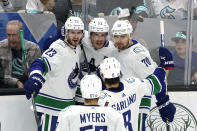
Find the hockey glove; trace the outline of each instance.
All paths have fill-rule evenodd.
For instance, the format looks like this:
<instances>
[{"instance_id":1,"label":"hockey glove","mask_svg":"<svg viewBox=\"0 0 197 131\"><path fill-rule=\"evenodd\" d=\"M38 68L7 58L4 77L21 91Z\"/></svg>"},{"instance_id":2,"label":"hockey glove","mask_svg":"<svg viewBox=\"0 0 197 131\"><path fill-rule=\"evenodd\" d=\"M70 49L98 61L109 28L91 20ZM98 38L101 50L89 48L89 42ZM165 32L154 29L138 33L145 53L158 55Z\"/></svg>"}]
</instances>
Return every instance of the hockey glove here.
<instances>
[{"instance_id":1,"label":"hockey glove","mask_svg":"<svg viewBox=\"0 0 197 131\"><path fill-rule=\"evenodd\" d=\"M170 96L166 95L164 97L157 102L156 103L157 106L161 117L164 122L172 122L174 118L174 116L176 112L176 107L169 101L169 97Z\"/></svg>"},{"instance_id":2,"label":"hockey glove","mask_svg":"<svg viewBox=\"0 0 197 131\"><path fill-rule=\"evenodd\" d=\"M34 98L38 93L40 89L41 89L43 84L44 84L45 80L42 76L43 75L41 75L37 73L36 73L32 75L31 75L29 79L25 82L24 87L26 94L26 98L29 99L31 98L31 95L34 91Z\"/></svg>"},{"instance_id":3,"label":"hockey glove","mask_svg":"<svg viewBox=\"0 0 197 131\"><path fill-rule=\"evenodd\" d=\"M166 69L166 70L170 70L174 68L174 64L173 57L171 53L167 48L161 47L159 49L160 65L159 66Z\"/></svg>"}]
</instances>

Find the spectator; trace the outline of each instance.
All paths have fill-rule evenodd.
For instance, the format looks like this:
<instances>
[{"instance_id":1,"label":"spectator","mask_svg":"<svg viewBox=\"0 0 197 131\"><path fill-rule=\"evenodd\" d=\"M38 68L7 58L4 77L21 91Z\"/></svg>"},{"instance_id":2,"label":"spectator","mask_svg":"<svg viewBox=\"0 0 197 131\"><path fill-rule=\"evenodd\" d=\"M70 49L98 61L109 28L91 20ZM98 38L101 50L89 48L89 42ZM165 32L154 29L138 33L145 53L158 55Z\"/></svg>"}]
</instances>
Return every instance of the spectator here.
<instances>
[{"instance_id":1,"label":"spectator","mask_svg":"<svg viewBox=\"0 0 197 131\"><path fill-rule=\"evenodd\" d=\"M174 59L174 69L169 71L168 78L167 76L168 84L171 85L183 85L184 83L184 75L185 63L186 45L186 31L180 31L176 33L176 37L173 37L172 40L173 41L176 43L175 48L172 52ZM191 74L193 77L191 78L195 78L196 81L195 73L197 73L197 64L196 60L197 58L197 54L196 52L192 52L191 69Z\"/></svg>"},{"instance_id":2,"label":"spectator","mask_svg":"<svg viewBox=\"0 0 197 131\"><path fill-rule=\"evenodd\" d=\"M85 8L85 12L84 13L86 12L88 15L88 20L91 19L92 16L96 16L97 12L96 13L97 8L96 10L96 4L95 0L86 0L86 3L82 3L84 2L81 0L71 0L73 9L73 12L74 16L77 16L82 18L82 20L84 16L83 16L84 14L82 12L82 4L86 4L87 5L83 5L87 8Z\"/></svg>"},{"instance_id":3,"label":"spectator","mask_svg":"<svg viewBox=\"0 0 197 131\"><path fill-rule=\"evenodd\" d=\"M0 41L0 62L2 70L0 70L1 73L0 73L3 78L3 82L6 86L14 88L23 88L23 84L27 78L27 70L25 70L25 67L23 55L22 48L20 40L19 30L22 30L22 24L20 21L16 20L11 20L13 21L9 21L6 27L7 39ZM27 53L27 61L29 65L37 58L40 57L41 53L39 48L35 43L25 40L25 44Z\"/></svg>"},{"instance_id":4,"label":"spectator","mask_svg":"<svg viewBox=\"0 0 197 131\"><path fill-rule=\"evenodd\" d=\"M11 11L13 10L13 7L10 1L8 0L0 0L0 12L3 12L6 11L4 12Z\"/></svg>"},{"instance_id":5,"label":"spectator","mask_svg":"<svg viewBox=\"0 0 197 131\"><path fill-rule=\"evenodd\" d=\"M57 29L61 29L62 25L63 27L68 17L72 15L72 5L70 0L56 0L55 3L55 5L52 11L55 15L56 16L57 24Z\"/></svg>"},{"instance_id":6,"label":"spectator","mask_svg":"<svg viewBox=\"0 0 197 131\"><path fill-rule=\"evenodd\" d=\"M27 0L26 9L27 13L43 13L41 12L47 13L51 13L49 12L53 9L55 2L54 4L54 0Z\"/></svg>"}]
</instances>

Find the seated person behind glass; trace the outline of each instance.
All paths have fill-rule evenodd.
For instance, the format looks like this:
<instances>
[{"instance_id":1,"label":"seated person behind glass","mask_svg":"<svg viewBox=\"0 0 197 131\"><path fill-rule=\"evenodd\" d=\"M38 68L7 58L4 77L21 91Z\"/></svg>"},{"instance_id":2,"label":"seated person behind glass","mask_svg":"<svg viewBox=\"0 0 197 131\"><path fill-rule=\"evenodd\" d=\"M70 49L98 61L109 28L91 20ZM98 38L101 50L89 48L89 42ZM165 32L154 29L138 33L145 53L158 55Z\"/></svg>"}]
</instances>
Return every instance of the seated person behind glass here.
<instances>
[{"instance_id":1,"label":"seated person behind glass","mask_svg":"<svg viewBox=\"0 0 197 131\"><path fill-rule=\"evenodd\" d=\"M13 7L10 1L11 0L0 0L0 12L6 12L13 11Z\"/></svg>"},{"instance_id":2,"label":"seated person behind glass","mask_svg":"<svg viewBox=\"0 0 197 131\"><path fill-rule=\"evenodd\" d=\"M172 52L174 60L174 69L169 71L167 79L168 84L171 85L184 85L184 74L185 64L186 46L186 31L181 31L176 33L176 37L173 37L172 40L173 41L177 44L175 44L175 48ZM194 76L197 71L197 61L196 63L197 58L197 54L196 52L192 52L191 69L191 75L193 80L191 81L196 81L197 79L197 77Z\"/></svg>"},{"instance_id":3,"label":"seated person behind glass","mask_svg":"<svg viewBox=\"0 0 197 131\"><path fill-rule=\"evenodd\" d=\"M20 13L45 13L54 14L51 12L54 7L55 3L54 0L27 0L26 9L27 10L21 10L17 12Z\"/></svg>"},{"instance_id":4,"label":"seated person behind glass","mask_svg":"<svg viewBox=\"0 0 197 131\"><path fill-rule=\"evenodd\" d=\"M11 20L13 21L9 21L6 27L7 39L0 41L0 62L1 68L0 72L1 76L0 78L2 83L4 84L4 87L13 88L23 88L23 84L28 77L27 74L27 70L25 70L25 65L24 60L21 43L20 40L19 30L23 29L22 28L22 24L20 21L16 20ZM27 60L29 66L36 58L37 58L41 56L41 52L39 47L35 43L25 40L25 44L27 55ZM0 87L3 87L3 85L0 85Z\"/></svg>"}]
</instances>

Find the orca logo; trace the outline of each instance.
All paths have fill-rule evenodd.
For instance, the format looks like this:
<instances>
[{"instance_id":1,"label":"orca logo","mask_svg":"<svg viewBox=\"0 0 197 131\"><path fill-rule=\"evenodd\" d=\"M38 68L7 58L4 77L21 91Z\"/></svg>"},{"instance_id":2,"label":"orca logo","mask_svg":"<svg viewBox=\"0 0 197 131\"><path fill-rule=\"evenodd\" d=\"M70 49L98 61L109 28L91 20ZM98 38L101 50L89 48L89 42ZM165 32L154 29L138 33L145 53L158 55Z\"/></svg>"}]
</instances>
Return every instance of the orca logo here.
<instances>
[{"instance_id":1,"label":"orca logo","mask_svg":"<svg viewBox=\"0 0 197 131\"><path fill-rule=\"evenodd\" d=\"M174 13L176 9L171 8L169 5L165 7L160 11L160 17L164 19L174 19L176 18L172 15L173 11Z\"/></svg>"},{"instance_id":2,"label":"orca logo","mask_svg":"<svg viewBox=\"0 0 197 131\"><path fill-rule=\"evenodd\" d=\"M78 63L76 63L75 67L71 73L70 74L68 78L68 84L70 88L75 88L77 86L77 82L79 71Z\"/></svg>"},{"instance_id":3,"label":"orca logo","mask_svg":"<svg viewBox=\"0 0 197 131\"><path fill-rule=\"evenodd\" d=\"M149 131L166 131L167 129L171 131L197 131L197 121L195 117L191 111L189 109L182 105L175 103L173 103L176 108L176 114L175 114L173 122L170 122L168 125L170 126L167 126L167 124L163 122L161 118L157 107L152 108L148 117L146 121L146 130Z\"/></svg>"}]
</instances>

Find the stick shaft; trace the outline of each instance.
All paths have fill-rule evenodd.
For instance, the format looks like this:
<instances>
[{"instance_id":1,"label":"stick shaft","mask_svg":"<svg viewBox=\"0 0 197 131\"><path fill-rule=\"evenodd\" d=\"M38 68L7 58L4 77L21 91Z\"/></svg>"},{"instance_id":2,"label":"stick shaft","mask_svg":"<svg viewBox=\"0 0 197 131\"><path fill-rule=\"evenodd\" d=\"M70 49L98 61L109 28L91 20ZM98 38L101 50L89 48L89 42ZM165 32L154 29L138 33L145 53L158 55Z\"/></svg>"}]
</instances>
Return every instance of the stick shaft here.
<instances>
[{"instance_id":1,"label":"stick shaft","mask_svg":"<svg viewBox=\"0 0 197 131\"><path fill-rule=\"evenodd\" d=\"M160 29L161 43L161 47L165 47L165 43L164 34L164 21L162 19L160 22Z\"/></svg>"},{"instance_id":2,"label":"stick shaft","mask_svg":"<svg viewBox=\"0 0 197 131\"><path fill-rule=\"evenodd\" d=\"M23 30L20 30L19 32L21 43L23 54L25 67L27 75L29 76L28 68L29 68L27 60L27 55L24 39L23 34ZM37 126L39 127L41 123L38 117L36 108L34 100L34 95L33 97L34 92L31 97L32 107L33 107L34 115L36 122Z\"/></svg>"},{"instance_id":3,"label":"stick shaft","mask_svg":"<svg viewBox=\"0 0 197 131\"><path fill-rule=\"evenodd\" d=\"M88 62L86 54L84 50L84 48L82 44L80 45L84 55L85 63L86 67L88 71L88 75L89 74L91 73Z\"/></svg>"}]
</instances>

